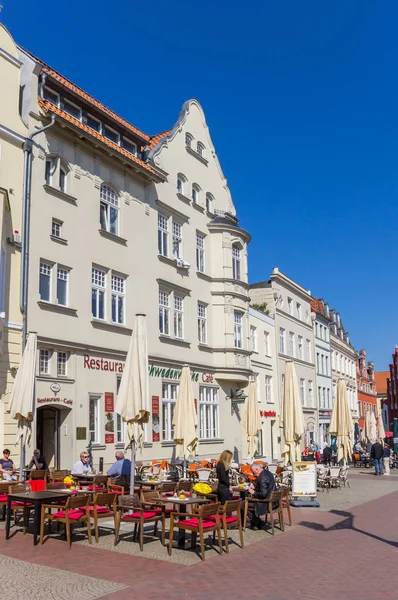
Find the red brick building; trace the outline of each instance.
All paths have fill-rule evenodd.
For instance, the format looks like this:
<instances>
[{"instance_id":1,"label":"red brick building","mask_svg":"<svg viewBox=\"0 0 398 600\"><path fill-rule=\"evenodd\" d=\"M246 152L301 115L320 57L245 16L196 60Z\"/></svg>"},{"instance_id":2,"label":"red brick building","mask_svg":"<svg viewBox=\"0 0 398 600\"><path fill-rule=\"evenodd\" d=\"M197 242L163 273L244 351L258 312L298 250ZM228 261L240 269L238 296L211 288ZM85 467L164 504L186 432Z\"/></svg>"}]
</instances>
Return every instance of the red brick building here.
<instances>
[{"instance_id":1,"label":"red brick building","mask_svg":"<svg viewBox=\"0 0 398 600\"><path fill-rule=\"evenodd\" d=\"M390 370L388 375L387 384L387 401L386 401L388 412L389 423L391 429L394 418L398 418L398 400L397 396L398 386L398 347L396 347L393 355L392 353L392 364L389 365Z\"/></svg>"},{"instance_id":2,"label":"red brick building","mask_svg":"<svg viewBox=\"0 0 398 600\"><path fill-rule=\"evenodd\" d=\"M374 368L374 363L370 360L367 366L366 361L366 352L363 348L359 353L357 360L357 380L358 398L359 420L359 425L362 430L364 428L365 414L367 410L373 411L377 420L377 395Z\"/></svg>"}]
</instances>

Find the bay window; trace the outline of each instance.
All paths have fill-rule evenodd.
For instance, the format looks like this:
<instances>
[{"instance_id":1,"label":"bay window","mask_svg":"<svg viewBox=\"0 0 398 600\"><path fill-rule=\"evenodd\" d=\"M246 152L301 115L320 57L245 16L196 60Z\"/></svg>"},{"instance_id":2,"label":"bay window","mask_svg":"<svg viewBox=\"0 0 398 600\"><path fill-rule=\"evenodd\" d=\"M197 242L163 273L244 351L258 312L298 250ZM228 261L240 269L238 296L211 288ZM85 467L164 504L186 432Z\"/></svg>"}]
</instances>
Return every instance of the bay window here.
<instances>
[{"instance_id":1,"label":"bay window","mask_svg":"<svg viewBox=\"0 0 398 600\"><path fill-rule=\"evenodd\" d=\"M243 348L243 313L239 311L234 311L234 344L236 348Z\"/></svg>"},{"instance_id":2,"label":"bay window","mask_svg":"<svg viewBox=\"0 0 398 600\"><path fill-rule=\"evenodd\" d=\"M240 247L236 244L232 244L232 276L234 280L240 280L241 278L241 251Z\"/></svg>"}]
</instances>

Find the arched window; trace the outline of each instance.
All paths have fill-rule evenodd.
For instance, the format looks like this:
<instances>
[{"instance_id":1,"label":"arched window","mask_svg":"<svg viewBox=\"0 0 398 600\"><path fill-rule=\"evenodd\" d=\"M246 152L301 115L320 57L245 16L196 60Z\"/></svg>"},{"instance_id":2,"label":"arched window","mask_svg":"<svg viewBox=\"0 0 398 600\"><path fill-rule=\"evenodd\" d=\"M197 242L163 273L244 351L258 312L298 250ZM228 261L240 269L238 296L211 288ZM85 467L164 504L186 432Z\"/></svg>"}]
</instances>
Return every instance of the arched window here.
<instances>
[{"instance_id":1,"label":"arched window","mask_svg":"<svg viewBox=\"0 0 398 600\"><path fill-rule=\"evenodd\" d=\"M197 154L198 154L202 157L206 156L205 155L205 147L202 142L197 142Z\"/></svg>"},{"instance_id":2,"label":"arched window","mask_svg":"<svg viewBox=\"0 0 398 600\"><path fill-rule=\"evenodd\" d=\"M103 183L100 190L100 219L101 229L113 234L118 235L119 227L119 199L117 194L113 188Z\"/></svg>"},{"instance_id":3,"label":"arched window","mask_svg":"<svg viewBox=\"0 0 398 600\"><path fill-rule=\"evenodd\" d=\"M182 174L180 172L177 176L177 193L184 195L185 189L185 185L187 181L186 177Z\"/></svg>"},{"instance_id":4,"label":"arched window","mask_svg":"<svg viewBox=\"0 0 398 600\"><path fill-rule=\"evenodd\" d=\"M67 172L65 168L62 167L64 166L60 166L59 175L59 188L62 192L66 192L66 188Z\"/></svg>"},{"instance_id":5,"label":"arched window","mask_svg":"<svg viewBox=\"0 0 398 600\"><path fill-rule=\"evenodd\" d=\"M46 158L45 167L45 183L50 186L53 185L53 181L56 168L56 160L52 157L48 157Z\"/></svg>"},{"instance_id":6,"label":"arched window","mask_svg":"<svg viewBox=\"0 0 398 600\"><path fill-rule=\"evenodd\" d=\"M232 265L233 279L238 280L242 279L241 278L241 249L239 245L237 244L233 244L232 247Z\"/></svg>"},{"instance_id":7,"label":"arched window","mask_svg":"<svg viewBox=\"0 0 398 600\"><path fill-rule=\"evenodd\" d=\"M185 136L185 142L187 147L191 148L194 139L192 135L190 133L186 133Z\"/></svg>"},{"instance_id":8,"label":"arched window","mask_svg":"<svg viewBox=\"0 0 398 600\"><path fill-rule=\"evenodd\" d=\"M192 186L192 199L193 203L198 204L200 200L200 187L196 184L194 183Z\"/></svg>"},{"instance_id":9,"label":"arched window","mask_svg":"<svg viewBox=\"0 0 398 600\"><path fill-rule=\"evenodd\" d=\"M207 193L206 196L206 211L212 213L214 209L214 198L211 193Z\"/></svg>"}]
</instances>

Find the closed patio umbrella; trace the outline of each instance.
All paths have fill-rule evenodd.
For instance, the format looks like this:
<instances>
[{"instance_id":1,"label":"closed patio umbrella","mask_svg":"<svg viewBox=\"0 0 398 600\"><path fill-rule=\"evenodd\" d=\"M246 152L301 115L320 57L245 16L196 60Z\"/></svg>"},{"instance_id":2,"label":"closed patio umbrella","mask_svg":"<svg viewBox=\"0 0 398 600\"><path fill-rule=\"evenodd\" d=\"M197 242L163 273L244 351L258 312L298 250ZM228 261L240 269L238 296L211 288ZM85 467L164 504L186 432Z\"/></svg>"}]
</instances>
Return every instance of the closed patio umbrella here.
<instances>
[{"instance_id":1,"label":"closed patio umbrella","mask_svg":"<svg viewBox=\"0 0 398 600\"><path fill-rule=\"evenodd\" d=\"M393 443L394 453L398 454L398 419L394 418L393 423Z\"/></svg>"},{"instance_id":2,"label":"closed patio umbrella","mask_svg":"<svg viewBox=\"0 0 398 600\"><path fill-rule=\"evenodd\" d=\"M173 417L174 437L176 444L176 457L183 453L184 459L188 459L190 455L195 454L198 446L197 415L196 413L191 378L191 372L188 365L184 365L182 370L179 388Z\"/></svg>"},{"instance_id":3,"label":"closed patio umbrella","mask_svg":"<svg viewBox=\"0 0 398 600\"><path fill-rule=\"evenodd\" d=\"M248 455L253 459L258 447L258 433L261 429L261 424L257 398L257 381L250 381L249 388L245 419L245 427L248 443Z\"/></svg>"},{"instance_id":4,"label":"closed patio umbrella","mask_svg":"<svg viewBox=\"0 0 398 600\"><path fill-rule=\"evenodd\" d=\"M376 421L375 415L373 411L371 411L370 418L370 441L371 443L375 443L377 438Z\"/></svg>"},{"instance_id":5,"label":"closed patio umbrella","mask_svg":"<svg viewBox=\"0 0 398 600\"><path fill-rule=\"evenodd\" d=\"M34 410L34 394L37 348L37 337L36 333L30 333L23 354L12 390L8 409L12 418L18 421L18 428L16 444L20 441L20 473L19 477L21 481L25 464L25 449L26 443L29 443L31 434L31 424L33 420Z\"/></svg>"},{"instance_id":6,"label":"closed patio umbrella","mask_svg":"<svg viewBox=\"0 0 398 600\"><path fill-rule=\"evenodd\" d=\"M380 400L381 399L377 398L377 403L378 429L378 435L379 439L383 440L386 436L383 420L382 414L382 410L380 404Z\"/></svg>"},{"instance_id":7,"label":"closed patio umbrella","mask_svg":"<svg viewBox=\"0 0 398 600\"><path fill-rule=\"evenodd\" d=\"M285 367L285 372L283 396L283 401L281 413L282 416L280 426L283 430L284 438L284 444L283 455L285 464L292 463L301 458L300 444L304 431L304 418L302 408L301 401L294 364L292 361L287 361Z\"/></svg>"},{"instance_id":8,"label":"closed patio umbrella","mask_svg":"<svg viewBox=\"0 0 398 600\"><path fill-rule=\"evenodd\" d=\"M144 425L148 422L150 413L148 361L146 316L140 314L135 317L134 327L116 402L115 410L127 424L128 438L126 449L131 446L131 460L130 493L134 493L135 459L137 448L142 449L144 440Z\"/></svg>"},{"instance_id":9,"label":"closed patio umbrella","mask_svg":"<svg viewBox=\"0 0 398 600\"><path fill-rule=\"evenodd\" d=\"M352 453L352 442L350 436L354 430L354 426L348 400L345 380L339 379L337 386L337 393L331 416L330 433L337 436L337 450L338 454L337 458L338 462L342 460L347 463L348 458Z\"/></svg>"},{"instance_id":10,"label":"closed patio umbrella","mask_svg":"<svg viewBox=\"0 0 398 600\"><path fill-rule=\"evenodd\" d=\"M370 412L371 411L367 410L365 416L364 436L366 442L370 442Z\"/></svg>"}]
</instances>

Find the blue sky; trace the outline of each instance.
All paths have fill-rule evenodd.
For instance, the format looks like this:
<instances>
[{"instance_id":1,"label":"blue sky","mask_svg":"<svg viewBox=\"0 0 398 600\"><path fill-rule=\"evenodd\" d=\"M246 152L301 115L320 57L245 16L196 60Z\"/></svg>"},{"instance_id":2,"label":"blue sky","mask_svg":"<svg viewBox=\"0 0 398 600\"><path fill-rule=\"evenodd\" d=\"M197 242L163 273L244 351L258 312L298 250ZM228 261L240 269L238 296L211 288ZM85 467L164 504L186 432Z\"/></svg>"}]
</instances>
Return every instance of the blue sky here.
<instances>
[{"instance_id":1,"label":"blue sky","mask_svg":"<svg viewBox=\"0 0 398 600\"><path fill-rule=\"evenodd\" d=\"M398 292L397 262L398 126L398 37L396 33L398 2L386 0L378 4L368 0L337 2L278 0L178 2L174 0L136 3L125 0L55 3L27 0L4 0L1 17L15 40L148 133L157 133L172 126L185 99L196 96L204 107L214 144L228 180L241 223L253 235L250 247L250 282L266 279L275 265L339 311L357 349L364 347L379 371L387 368L398 337L396 307Z\"/></svg>"}]
</instances>

